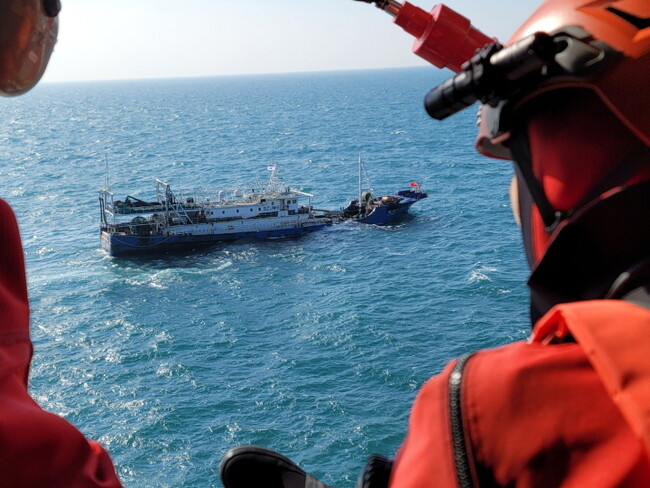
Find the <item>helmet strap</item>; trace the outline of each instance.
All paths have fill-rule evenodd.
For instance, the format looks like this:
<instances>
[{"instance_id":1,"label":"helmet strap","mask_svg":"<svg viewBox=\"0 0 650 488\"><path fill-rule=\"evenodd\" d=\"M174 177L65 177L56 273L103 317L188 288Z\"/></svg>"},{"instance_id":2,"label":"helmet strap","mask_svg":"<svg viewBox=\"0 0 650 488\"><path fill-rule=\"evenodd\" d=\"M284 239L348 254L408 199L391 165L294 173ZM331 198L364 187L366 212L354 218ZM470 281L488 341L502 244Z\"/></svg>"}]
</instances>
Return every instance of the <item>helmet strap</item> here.
<instances>
[{"instance_id":1,"label":"helmet strap","mask_svg":"<svg viewBox=\"0 0 650 488\"><path fill-rule=\"evenodd\" d=\"M532 166L532 158L528 136L522 129L512 133L512 138L507 142L512 153L515 163L520 175L527 187L531 197L539 212L545 225L545 230L550 234L555 230L560 222L571 215L583 206L594 200L610 189L626 184L642 167L650 163L650 147L641 142L633 146L627 154L603 177L595 184L591 188L572 209L565 211L556 210L548 200L541 183L534 174Z\"/></svg>"},{"instance_id":2,"label":"helmet strap","mask_svg":"<svg viewBox=\"0 0 650 488\"><path fill-rule=\"evenodd\" d=\"M615 188L591 202L561 223L548 248L528 280L528 284L531 294L531 318L534 323L553 306L561 303L608 298L625 298L630 291L647 284L648 246L650 239L650 180L637 184Z\"/></svg>"},{"instance_id":3,"label":"helmet strap","mask_svg":"<svg viewBox=\"0 0 650 488\"><path fill-rule=\"evenodd\" d=\"M552 233L565 215L563 212L555 210L548 200L541 183L534 175L532 167L532 160L528 136L524 130L519 130L513 133L511 138L508 142L508 146L512 152L513 158L521 176L542 218L547 232Z\"/></svg>"}]
</instances>

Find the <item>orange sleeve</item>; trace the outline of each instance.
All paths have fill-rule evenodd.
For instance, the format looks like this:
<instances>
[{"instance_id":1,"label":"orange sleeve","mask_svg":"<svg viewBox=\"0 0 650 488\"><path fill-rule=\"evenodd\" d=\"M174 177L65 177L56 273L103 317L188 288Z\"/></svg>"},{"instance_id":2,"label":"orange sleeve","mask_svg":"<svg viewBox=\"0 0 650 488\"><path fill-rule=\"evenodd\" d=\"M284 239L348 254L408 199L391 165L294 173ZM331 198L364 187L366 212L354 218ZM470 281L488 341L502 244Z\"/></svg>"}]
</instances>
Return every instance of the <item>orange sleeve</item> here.
<instances>
[{"instance_id":1,"label":"orange sleeve","mask_svg":"<svg viewBox=\"0 0 650 488\"><path fill-rule=\"evenodd\" d=\"M395 460L390 482L390 488L399 488L450 487L456 486L456 476L453 456L450 426L448 380L454 363L450 363L441 374L428 380L417 395L410 415L408 432Z\"/></svg>"},{"instance_id":2,"label":"orange sleeve","mask_svg":"<svg viewBox=\"0 0 650 488\"><path fill-rule=\"evenodd\" d=\"M101 446L88 440L73 426L62 418L40 408L29 395L27 388L28 373L32 354L32 346L29 336L29 309L22 248L15 218L8 204L0 199L0 316L0 486L16 488L118 488L122 486L115 472L111 459Z\"/></svg>"},{"instance_id":3,"label":"orange sleeve","mask_svg":"<svg viewBox=\"0 0 650 488\"><path fill-rule=\"evenodd\" d=\"M572 343L549 345L519 342L474 354L463 373L462 401L464 436L469 445L470 467L485 485L514 486L522 488L558 487L573 488L588 486L617 487L650 486L650 461L641 442L635 437L578 344ZM443 372L426 383L417 396L410 415L408 433L395 461L390 482L390 488L458 487L454 458L450 416L449 378L455 363L451 363Z\"/></svg>"},{"instance_id":4,"label":"orange sleeve","mask_svg":"<svg viewBox=\"0 0 650 488\"><path fill-rule=\"evenodd\" d=\"M573 334L613 400L618 406L632 429L645 445L650 455L650 362L648 358L650 354L650 310L621 300L594 300L585 302L566 304L554 307L536 327L533 340L542 341L549 335L568 330Z\"/></svg>"}]
</instances>

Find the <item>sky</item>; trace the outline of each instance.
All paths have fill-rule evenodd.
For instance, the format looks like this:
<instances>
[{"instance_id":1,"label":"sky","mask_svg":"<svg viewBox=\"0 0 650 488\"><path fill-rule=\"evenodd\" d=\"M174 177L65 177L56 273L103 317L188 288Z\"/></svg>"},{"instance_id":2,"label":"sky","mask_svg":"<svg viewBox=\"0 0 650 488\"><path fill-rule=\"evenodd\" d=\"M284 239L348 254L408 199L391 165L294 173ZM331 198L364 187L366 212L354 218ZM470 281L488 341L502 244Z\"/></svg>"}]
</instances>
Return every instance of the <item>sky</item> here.
<instances>
[{"instance_id":1,"label":"sky","mask_svg":"<svg viewBox=\"0 0 650 488\"><path fill-rule=\"evenodd\" d=\"M59 38L43 81L48 82L164 78L401 67L426 65L424 61L411 53L413 38L393 24L390 16L371 5L349 0L62 0ZM541 0L450 0L444 3L468 18L483 32L504 41L532 12ZM413 4L429 11L436 3L412 0Z\"/></svg>"}]
</instances>

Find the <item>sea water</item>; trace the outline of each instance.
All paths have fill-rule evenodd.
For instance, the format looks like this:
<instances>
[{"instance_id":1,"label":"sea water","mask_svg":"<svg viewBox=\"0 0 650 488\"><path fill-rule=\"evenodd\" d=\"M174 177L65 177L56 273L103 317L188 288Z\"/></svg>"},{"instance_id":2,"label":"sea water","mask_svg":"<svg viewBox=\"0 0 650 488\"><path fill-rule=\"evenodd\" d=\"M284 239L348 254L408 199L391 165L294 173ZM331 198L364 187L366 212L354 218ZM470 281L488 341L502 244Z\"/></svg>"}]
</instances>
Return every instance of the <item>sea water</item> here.
<instances>
[{"instance_id":1,"label":"sea water","mask_svg":"<svg viewBox=\"0 0 650 488\"><path fill-rule=\"evenodd\" d=\"M3 100L0 115L0 194L16 210L25 247L35 352L30 380L31 395L45 408L64 417L108 449L124 484L131 487L219 487L219 460L230 446L256 444L278 450L330 485L351 488L370 453L395 454L406 431L409 408L421 384L459 354L525 338L529 330L525 262L507 196L511 164L478 156L474 149L475 107L440 123L428 118L421 107L424 94L450 74L428 68L144 81L43 84L24 97ZM430 196L412 207L410 216L394 226L379 227L348 222L293 240L234 242L179 255L124 259L112 258L100 249L98 190L108 184L118 197L153 198L153 178L161 178L176 188L220 188L269 177L267 166L276 164L284 182L314 194L315 207L339 210L357 195L357 158L362 155L374 194L390 194L418 181Z\"/></svg>"}]
</instances>

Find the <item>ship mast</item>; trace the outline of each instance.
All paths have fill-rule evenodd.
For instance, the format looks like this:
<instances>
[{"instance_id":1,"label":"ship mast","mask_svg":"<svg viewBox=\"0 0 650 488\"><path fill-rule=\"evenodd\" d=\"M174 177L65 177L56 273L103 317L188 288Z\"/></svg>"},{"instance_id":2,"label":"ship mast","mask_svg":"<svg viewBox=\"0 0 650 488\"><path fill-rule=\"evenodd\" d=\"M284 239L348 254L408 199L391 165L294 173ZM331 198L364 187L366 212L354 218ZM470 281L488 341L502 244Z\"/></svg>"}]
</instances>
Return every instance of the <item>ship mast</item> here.
<instances>
[{"instance_id":1,"label":"ship mast","mask_svg":"<svg viewBox=\"0 0 650 488\"><path fill-rule=\"evenodd\" d=\"M362 216L361 202L362 192L362 161L361 154L359 154L358 167L358 217L361 218Z\"/></svg>"}]
</instances>

